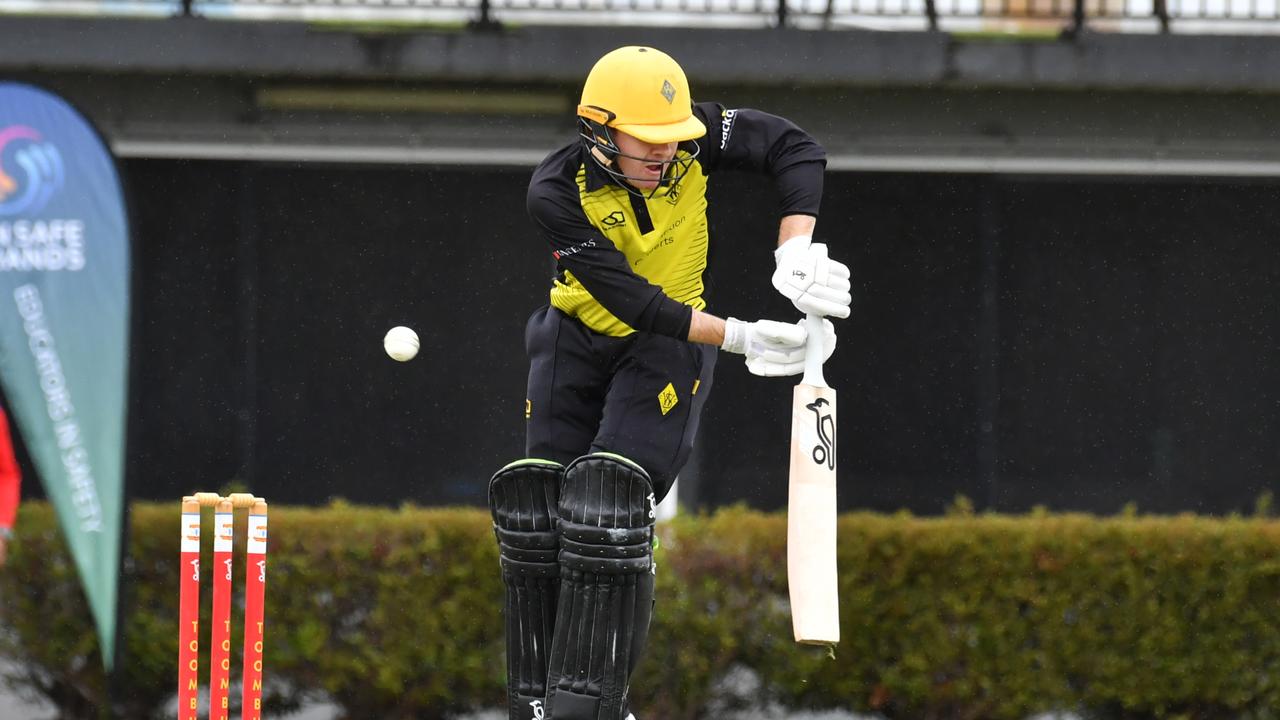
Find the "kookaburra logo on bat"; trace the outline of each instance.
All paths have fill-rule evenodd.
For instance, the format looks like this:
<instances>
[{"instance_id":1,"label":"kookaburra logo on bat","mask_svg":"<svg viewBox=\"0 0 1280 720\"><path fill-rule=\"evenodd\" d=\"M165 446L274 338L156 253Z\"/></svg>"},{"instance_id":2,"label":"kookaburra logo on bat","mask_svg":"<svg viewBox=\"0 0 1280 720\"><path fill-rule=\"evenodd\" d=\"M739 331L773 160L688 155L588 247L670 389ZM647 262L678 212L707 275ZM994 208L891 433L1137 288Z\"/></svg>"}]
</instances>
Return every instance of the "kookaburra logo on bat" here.
<instances>
[{"instance_id":1,"label":"kookaburra logo on bat","mask_svg":"<svg viewBox=\"0 0 1280 720\"><path fill-rule=\"evenodd\" d=\"M815 430L819 442L814 447L812 451L812 458L817 465L825 465L831 470L835 470L835 454L834 450L835 436L835 421L830 410L830 403L824 398L817 398L811 403L807 404L806 408L814 412Z\"/></svg>"}]
</instances>

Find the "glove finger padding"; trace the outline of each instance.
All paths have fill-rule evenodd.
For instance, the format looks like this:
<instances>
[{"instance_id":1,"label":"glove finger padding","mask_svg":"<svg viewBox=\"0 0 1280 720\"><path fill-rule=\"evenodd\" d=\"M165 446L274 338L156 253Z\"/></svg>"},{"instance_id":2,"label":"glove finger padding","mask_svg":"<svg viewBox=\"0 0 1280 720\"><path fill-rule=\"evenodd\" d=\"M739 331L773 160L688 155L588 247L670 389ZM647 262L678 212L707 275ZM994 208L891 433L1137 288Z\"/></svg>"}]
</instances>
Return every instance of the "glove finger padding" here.
<instances>
[{"instance_id":1,"label":"glove finger padding","mask_svg":"<svg viewBox=\"0 0 1280 720\"><path fill-rule=\"evenodd\" d=\"M824 270L825 275L820 275L825 282L823 283L833 287L838 287L842 282L846 290L849 286L849 281L851 274L847 265L838 261L827 258Z\"/></svg>"},{"instance_id":2,"label":"glove finger padding","mask_svg":"<svg viewBox=\"0 0 1280 720\"><path fill-rule=\"evenodd\" d=\"M782 363L784 364L798 362L803 363L806 356L806 347L802 344L801 346L783 349L765 349L761 352L748 354L748 360L758 359L771 363Z\"/></svg>"},{"instance_id":3,"label":"glove finger padding","mask_svg":"<svg viewBox=\"0 0 1280 720\"><path fill-rule=\"evenodd\" d=\"M766 320L760 320L753 324L755 338L758 344L770 348L802 348L807 340L807 331L803 325Z\"/></svg>"},{"instance_id":4,"label":"glove finger padding","mask_svg":"<svg viewBox=\"0 0 1280 720\"><path fill-rule=\"evenodd\" d=\"M731 317L725 320L725 337L721 346L725 351L749 355L758 355L767 350L779 350L784 351L803 346L807 338L807 332L803 326L764 320L749 323Z\"/></svg>"},{"instance_id":5,"label":"glove finger padding","mask_svg":"<svg viewBox=\"0 0 1280 720\"><path fill-rule=\"evenodd\" d=\"M817 315L826 317L847 318L851 311L848 302L842 302L835 300L826 300L808 293L793 300L795 307L803 313Z\"/></svg>"},{"instance_id":6,"label":"glove finger padding","mask_svg":"<svg viewBox=\"0 0 1280 720\"><path fill-rule=\"evenodd\" d=\"M824 362L830 358L834 351L837 342L837 338L834 326L832 322L824 318L823 321L823 360Z\"/></svg>"},{"instance_id":7,"label":"glove finger padding","mask_svg":"<svg viewBox=\"0 0 1280 720\"><path fill-rule=\"evenodd\" d=\"M838 289L814 284L808 290L804 295L821 301L839 304L846 307L851 304L851 295L847 289Z\"/></svg>"},{"instance_id":8,"label":"glove finger padding","mask_svg":"<svg viewBox=\"0 0 1280 720\"><path fill-rule=\"evenodd\" d=\"M808 289L812 291L816 287L823 287L847 291L850 287L850 272L847 266L840 262L829 258L827 245L823 243L812 243L809 251L813 265L813 271Z\"/></svg>"},{"instance_id":9,"label":"glove finger padding","mask_svg":"<svg viewBox=\"0 0 1280 720\"><path fill-rule=\"evenodd\" d=\"M803 373L805 364L803 357L798 361L786 362L771 362L761 357L747 358L746 363L749 372L755 375L765 377L776 377L797 375Z\"/></svg>"},{"instance_id":10,"label":"glove finger padding","mask_svg":"<svg viewBox=\"0 0 1280 720\"><path fill-rule=\"evenodd\" d=\"M850 290L851 286L847 278L834 278L831 283L822 284L816 282L808 287L806 292L826 299L835 300L843 298L847 301L850 297Z\"/></svg>"}]
</instances>

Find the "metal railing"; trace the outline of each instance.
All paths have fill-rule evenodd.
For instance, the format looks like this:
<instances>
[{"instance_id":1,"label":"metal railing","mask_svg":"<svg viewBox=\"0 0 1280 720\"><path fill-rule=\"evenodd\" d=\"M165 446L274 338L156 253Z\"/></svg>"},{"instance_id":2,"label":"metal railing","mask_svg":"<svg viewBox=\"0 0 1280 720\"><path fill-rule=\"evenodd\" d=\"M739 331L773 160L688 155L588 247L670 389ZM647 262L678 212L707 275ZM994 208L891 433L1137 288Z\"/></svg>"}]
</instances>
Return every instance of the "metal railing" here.
<instances>
[{"instance_id":1,"label":"metal railing","mask_svg":"<svg viewBox=\"0 0 1280 720\"><path fill-rule=\"evenodd\" d=\"M219 19L336 21L495 26L501 23L738 27L766 27L914 29L1035 32L1090 27L1108 30L1210 32L1221 30L1280 34L1280 0L0 0L0 13L162 16L185 15Z\"/></svg>"}]
</instances>

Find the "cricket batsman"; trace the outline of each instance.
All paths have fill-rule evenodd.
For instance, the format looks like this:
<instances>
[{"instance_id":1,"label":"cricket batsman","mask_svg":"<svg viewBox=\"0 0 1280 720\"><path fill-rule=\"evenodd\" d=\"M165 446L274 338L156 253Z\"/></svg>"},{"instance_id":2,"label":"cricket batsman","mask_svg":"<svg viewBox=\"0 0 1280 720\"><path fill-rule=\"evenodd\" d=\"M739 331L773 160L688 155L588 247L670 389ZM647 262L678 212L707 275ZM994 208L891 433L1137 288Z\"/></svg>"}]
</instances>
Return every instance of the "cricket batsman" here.
<instances>
[{"instance_id":1,"label":"cricket batsman","mask_svg":"<svg viewBox=\"0 0 1280 720\"><path fill-rule=\"evenodd\" d=\"M725 320L705 312L703 277L710 239L706 212L709 177L718 170L748 170L770 177L782 202L773 285L803 313L842 318L850 315L849 270L812 239L822 194L825 152L813 138L788 120L752 109L727 109L716 103L693 103L685 74L675 60L653 47L622 47L601 57L586 79L576 116L581 138L549 154L533 173L526 200L529 214L557 263L548 304L529 317L525 339L529 359L526 457L501 468L490 480L488 493L506 591L508 710L510 720L629 720L629 679L644 650L654 603L653 531L656 505L665 496L690 454L719 350L744 356L748 371L764 377L802 373L808 339L803 322ZM824 350L828 357L836 341L831 322L824 321Z\"/></svg>"}]
</instances>

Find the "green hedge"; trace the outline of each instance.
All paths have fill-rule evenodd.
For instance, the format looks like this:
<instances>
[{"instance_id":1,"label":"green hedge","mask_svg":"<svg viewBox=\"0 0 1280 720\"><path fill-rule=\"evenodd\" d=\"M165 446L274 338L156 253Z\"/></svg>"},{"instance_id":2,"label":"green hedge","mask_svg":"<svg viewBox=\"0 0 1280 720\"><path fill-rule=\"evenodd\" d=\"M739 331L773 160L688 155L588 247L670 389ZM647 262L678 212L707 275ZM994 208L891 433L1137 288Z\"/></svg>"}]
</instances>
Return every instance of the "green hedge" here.
<instances>
[{"instance_id":1,"label":"green hedge","mask_svg":"<svg viewBox=\"0 0 1280 720\"><path fill-rule=\"evenodd\" d=\"M1094 517L1069 515L915 517L857 514L842 517L840 525L843 641L833 653L792 643L785 585L785 516L730 508L710 516L684 517L660 528L658 611L648 654L633 685L634 704L642 717L672 720L712 717L736 704L776 702L792 708L845 708L897 718L1021 718L1050 709L1086 709L1093 717L1280 718L1280 523L1265 519ZM353 718L446 718L473 708L500 706L503 690L500 584L487 514L475 509L376 509L338 505L322 509L272 508L266 636L267 708L288 709L310 699L329 699ZM23 507L8 567L0 572L0 653L23 669L9 682L58 704L66 718L94 717L107 696L86 606L48 506L34 502ZM124 661L112 693L118 718L160 717L175 688L178 504L134 504L125 587ZM756 679L729 693L722 680L731 674ZM236 568L237 598L244 570Z\"/></svg>"}]
</instances>

